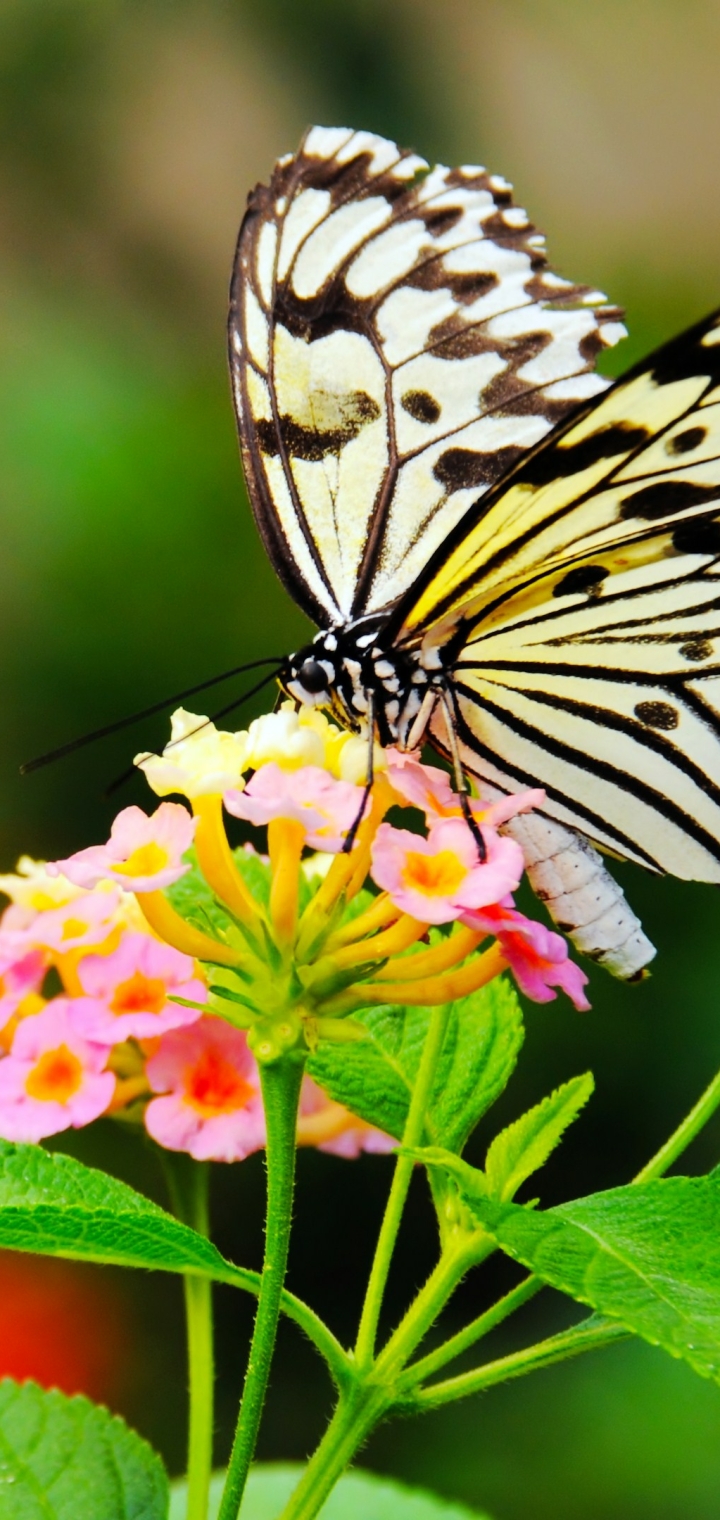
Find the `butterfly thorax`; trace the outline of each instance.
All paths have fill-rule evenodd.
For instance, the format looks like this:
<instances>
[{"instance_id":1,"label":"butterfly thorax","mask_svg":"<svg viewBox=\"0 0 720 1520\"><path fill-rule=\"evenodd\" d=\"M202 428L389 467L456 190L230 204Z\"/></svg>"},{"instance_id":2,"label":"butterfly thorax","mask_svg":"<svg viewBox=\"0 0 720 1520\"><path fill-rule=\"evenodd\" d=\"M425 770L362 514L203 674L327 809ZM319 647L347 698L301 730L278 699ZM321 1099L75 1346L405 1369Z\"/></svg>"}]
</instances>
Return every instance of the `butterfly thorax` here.
<instances>
[{"instance_id":1,"label":"butterfly thorax","mask_svg":"<svg viewBox=\"0 0 720 1520\"><path fill-rule=\"evenodd\" d=\"M406 748L411 734L417 743L417 720L427 693L444 685L446 676L435 649L425 654L422 649L407 650L383 646L381 620L365 618L319 632L312 642L289 658L279 678L282 687L293 699L306 705L328 707L343 726L357 732L366 728L370 706L380 742Z\"/></svg>"}]
</instances>

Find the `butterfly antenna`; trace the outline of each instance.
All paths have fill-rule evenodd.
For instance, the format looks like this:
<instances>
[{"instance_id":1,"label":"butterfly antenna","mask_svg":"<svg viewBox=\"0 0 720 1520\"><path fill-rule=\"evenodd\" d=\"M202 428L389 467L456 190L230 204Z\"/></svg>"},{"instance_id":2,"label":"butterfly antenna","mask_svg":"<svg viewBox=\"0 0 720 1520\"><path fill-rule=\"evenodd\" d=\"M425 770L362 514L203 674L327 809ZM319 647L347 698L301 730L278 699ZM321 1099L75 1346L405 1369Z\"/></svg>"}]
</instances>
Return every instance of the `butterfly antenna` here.
<instances>
[{"instance_id":1,"label":"butterfly antenna","mask_svg":"<svg viewBox=\"0 0 720 1520\"><path fill-rule=\"evenodd\" d=\"M234 668L164 699L142 710L74 739L52 751L35 758L21 765L20 774L26 775L46 765L53 763L78 749L119 731L145 718L162 711L174 703L185 699L237 675L267 664L278 666L280 657L267 657Z\"/></svg>"},{"instance_id":2,"label":"butterfly antenna","mask_svg":"<svg viewBox=\"0 0 720 1520\"><path fill-rule=\"evenodd\" d=\"M231 703L218 710L212 714L194 729L183 735L181 739L173 740L165 748L165 752L178 744L184 742L229 713L256 694L275 678L279 672L283 668L281 663L253 687L243 693ZM142 769L142 764L131 766L114 780L106 789L104 794L106 798L110 796L131 778L137 769ZM258 661L255 665L262 663Z\"/></svg>"}]
</instances>

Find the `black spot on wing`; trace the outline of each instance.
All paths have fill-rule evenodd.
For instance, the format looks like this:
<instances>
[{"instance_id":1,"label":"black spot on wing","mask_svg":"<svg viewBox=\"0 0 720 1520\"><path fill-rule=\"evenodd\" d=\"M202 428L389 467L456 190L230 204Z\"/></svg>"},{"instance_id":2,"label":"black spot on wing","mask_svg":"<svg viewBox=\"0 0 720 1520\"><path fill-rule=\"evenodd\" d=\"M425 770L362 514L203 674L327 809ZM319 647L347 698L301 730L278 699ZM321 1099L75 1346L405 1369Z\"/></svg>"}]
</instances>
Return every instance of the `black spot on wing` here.
<instances>
[{"instance_id":1,"label":"black spot on wing","mask_svg":"<svg viewBox=\"0 0 720 1520\"><path fill-rule=\"evenodd\" d=\"M675 729L679 722L679 715L677 709L669 703L651 700L638 703L634 709L635 716L645 725L652 728L667 731Z\"/></svg>"},{"instance_id":2,"label":"black spot on wing","mask_svg":"<svg viewBox=\"0 0 720 1520\"><path fill-rule=\"evenodd\" d=\"M701 517L679 525L673 533L673 547L678 553L715 555L720 554L720 522L714 519Z\"/></svg>"},{"instance_id":3,"label":"black spot on wing","mask_svg":"<svg viewBox=\"0 0 720 1520\"><path fill-rule=\"evenodd\" d=\"M662 480L648 485L621 499L619 518L626 520L637 518L653 521L682 512L703 504L720 501L720 486L708 486L685 480Z\"/></svg>"},{"instance_id":4,"label":"black spot on wing","mask_svg":"<svg viewBox=\"0 0 720 1520\"><path fill-rule=\"evenodd\" d=\"M392 173L396 165L391 165L379 175L373 170L373 154L362 149L351 158L341 163L335 155L329 157L300 153L287 167L287 179L285 184L277 184L284 193L294 195L308 188L328 190L333 208L350 200L360 200L367 195L382 195L391 203L407 196L408 182ZM398 149L397 157L398 162L408 156L407 151Z\"/></svg>"},{"instance_id":5,"label":"black spot on wing","mask_svg":"<svg viewBox=\"0 0 720 1520\"><path fill-rule=\"evenodd\" d=\"M336 427L323 430L310 427L298 422L287 413L280 416L277 429L270 419L258 419L256 426L259 445L262 452L272 457L278 455L282 445L288 457L318 462L330 454L338 454L343 447L357 437L363 427L380 416L380 408L377 402L365 392L356 392L343 399L342 420Z\"/></svg>"},{"instance_id":6,"label":"black spot on wing","mask_svg":"<svg viewBox=\"0 0 720 1520\"><path fill-rule=\"evenodd\" d=\"M708 428L700 426L694 426L686 429L672 437L666 442L666 452L671 455L677 455L692 451L698 448L707 437Z\"/></svg>"},{"instance_id":7,"label":"black spot on wing","mask_svg":"<svg viewBox=\"0 0 720 1520\"><path fill-rule=\"evenodd\" d=\"M461 207L448 207L426 208L419 206L415 214L424 221L425 227L433 237L439 238L453 229L461 219L463 213Z\"/></svg>"},{"instance_id":8,"label":"black spot on wing","mask_svg":"<svg viewBox=\"0 0 720 1520\"><path fill-rule=\"evenodd\" d=\"M536 486L549 484L561 475L566 476L581 472L603 460L627 454L647 441L651 435L649 428L622 423L616 423L604 427L573 444L539 452L529 464L522 478Z\"/></svg>"},{"instance_id":9,"label":"black spot on wing","mask_svg":"<svg viewBox=\"0 0 720 1520\"><path fill-rule=\"evenodd\" d=\"M312 343L340 329L365 334L368 330L370 302L350 296L340 274L336 272L321 287L317 293L308 297L298 297L288 280L278 283L274 298L273 321L276 326L284 326L292 336Z\"/></svg>"},{"instance_id":10,"label":"black spot on wing","mask_svg":"<svg viewBox=\"0 0 720 1520\"><path fill-rule=\"evenodd\" d=\"M524 451L520 448L514 448L509 446L488 454L460 448L447 449L441 454L433 466L433 476L449 493L462 489L473 488L491 483L497 478L500 470L504 473L511 468Z\"/></svg>"},{"instance_id":11,"label":"black spot on wing","mask_svg":"<svg viewBox=\"0 0 720 1520\"><path fill-rule=\"evenodd\" d=\"M711 657L714 651L712 641L702 638L696 638L686 642L679 647L678 652L681 657L692 662L701 662Z\"/></svg>"},{"instance_id":12,"label":"black spot on wing","mask_svg":"<svg viewBox=\"0 0 720 1520\"><path fill-rule=\"evenodd\" d=\"M410 390L405 392L401 398L401 404L404 410L416 420L426 424L432 424L438 421L441 413L441 407L435 398L428 392L419 390Z\"/></svg>"},{"instance_id":13,"label":"black spot on wing","mask_svg":"<svg viewBox=\"0 0 720 1520\"><path fill-rule=\"evenodd\" d=\"M605 567L598 565L580 565L569 571L555 586L552 593L554 598L570 594L585 592L597 594L602 582L610 572Z\"/></svg>"}]
</instances>

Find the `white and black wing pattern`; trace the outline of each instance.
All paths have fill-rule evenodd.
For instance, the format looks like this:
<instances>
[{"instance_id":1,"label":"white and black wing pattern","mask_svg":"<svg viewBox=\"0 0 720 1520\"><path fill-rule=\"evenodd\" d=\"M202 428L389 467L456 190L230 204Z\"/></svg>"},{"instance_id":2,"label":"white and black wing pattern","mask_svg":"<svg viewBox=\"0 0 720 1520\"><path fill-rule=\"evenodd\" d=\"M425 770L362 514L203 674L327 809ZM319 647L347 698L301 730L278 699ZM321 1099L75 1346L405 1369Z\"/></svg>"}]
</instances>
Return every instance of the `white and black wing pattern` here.
<instances>
[{"instance_id":1,"label":"white and black wing pattern","mask_svg":"<svg viewBox=\"0 0 720 1520\"><path fill-rule=\"evenodd\" d=\"M625 331L602 293L571 284L548 270L542 238L512 201L508 183L476 166L430 169L424 160L371 133L315 127L307 133L297 154L278 161L270 183L252 192L238 242L231 294L230 359L245 471L255 517L275 568L300 605L322 627L391 608L474 502L574 409L607 386L592 370L598 350L617 341Z\"/></svg>"},{"instance_id":2,"label":"white and black wing pattern","mask_svg":"<svg viewBox=\"0 0 720 1520\"><path fill-rule=\"evenodd\" d=\"M546 789L546 813L614 853L683 879L720 882L720 315L716 314L654 355L614 387L586 416L566 427L494 492L485 517L428 569L426 582L397 614L400 639L453 641L453 679L461 750L470 770L508 791L536 784ZM443 721L438 716L436 742L444 743Z\"/></svg>"}]
</instances>

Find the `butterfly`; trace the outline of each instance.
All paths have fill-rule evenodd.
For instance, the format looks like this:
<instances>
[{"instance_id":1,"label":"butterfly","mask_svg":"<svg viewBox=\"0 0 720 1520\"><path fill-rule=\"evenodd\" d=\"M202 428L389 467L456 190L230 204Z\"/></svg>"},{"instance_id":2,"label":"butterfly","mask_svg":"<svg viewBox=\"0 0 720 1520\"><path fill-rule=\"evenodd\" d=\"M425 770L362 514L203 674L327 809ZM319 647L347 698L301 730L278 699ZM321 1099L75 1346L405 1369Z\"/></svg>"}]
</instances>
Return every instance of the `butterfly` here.
<instances>
[{"instance_id":1,"label":"butterfly","mask_svg":"<svg viewBox=\"0 0 720 1520\"><path fill-rule=\"evenodd\" d=\"M620 312L601 293L567 281L549 269L541 236L515 204L508 183L478 166L438 167L370 132L314 127L251 194L240 232L231 289L229 353L242 456L252 508L269 556L285 586L320 629L312 643L287 661L280 684L296 701L329 707L343 724L409 749L427 740L493 794L539 786L545 789L544 813L513 821L535 888L580 947L623 977L637 976L654 952L594 848L680 878L720 883L720 312L684 333L612 384L595 372L595 357L625 334Z\"/></svg>"}]
</instances>

